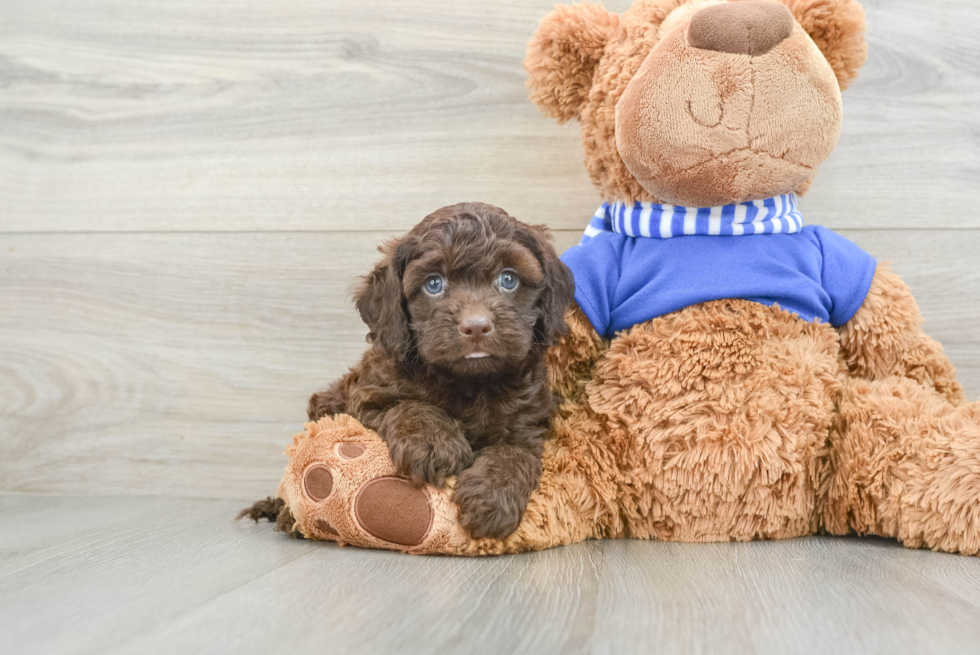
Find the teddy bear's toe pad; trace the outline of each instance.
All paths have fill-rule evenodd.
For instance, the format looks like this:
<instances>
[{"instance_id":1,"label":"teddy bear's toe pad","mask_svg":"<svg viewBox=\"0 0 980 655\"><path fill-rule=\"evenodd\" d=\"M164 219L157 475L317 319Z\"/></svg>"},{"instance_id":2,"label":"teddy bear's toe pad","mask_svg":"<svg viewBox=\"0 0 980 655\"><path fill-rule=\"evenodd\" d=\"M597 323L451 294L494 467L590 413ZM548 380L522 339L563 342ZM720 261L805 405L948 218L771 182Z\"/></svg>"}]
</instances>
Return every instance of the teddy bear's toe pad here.
<instances>
[{"instance_id":1,"label":"teddy bear's toe pad","mask_svg":"<svg viewBox=\"0 0 980 655\"><path fill-rule=\"evenodd\" d=\"M365 452L364 446L357 444L343 443L338 445L338 452L341 458L346 460L355 459Z\"/></svg>"},{"instance_id":2,"label":"teddy bear's toe pad","mask_svg":"<svg viewBox=\"0 0 980 655\"><path fill-rule=\"evenodd\" d=\"M319 502L329 497L333 486L333 476L329 468L324 465L316 465L309 468L304 477L304 488L307 495L315 501Z\"/></svg>"},{"instance_id":3,"label":"teddy bear's toe pad","mask_svg":"<svg viewBox=\"0 0 980 655\"><path fill-rule=\"evenodd\" d=\"M358 492L354 505L355 515L360 526L371 535L384 541L406 546L420 545L429 533L433 524L434 514L427 493L401 478L387 476L371 480Z\"/></svg>"}]
</instances>

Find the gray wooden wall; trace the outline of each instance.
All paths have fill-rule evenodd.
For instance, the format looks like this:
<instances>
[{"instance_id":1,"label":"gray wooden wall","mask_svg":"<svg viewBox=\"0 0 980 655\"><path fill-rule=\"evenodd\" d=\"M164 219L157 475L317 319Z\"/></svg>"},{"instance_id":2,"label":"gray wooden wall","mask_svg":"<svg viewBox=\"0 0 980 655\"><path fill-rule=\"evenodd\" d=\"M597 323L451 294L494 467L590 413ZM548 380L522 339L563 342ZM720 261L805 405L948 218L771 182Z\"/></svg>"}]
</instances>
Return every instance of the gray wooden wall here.
<instances>
[{"instance_id":1,"label":"gray wooden wall","mask_svg":"<svg viewBox=\"0 0 980 655\"><path fill-rule=\"evenodd\" d=\"M307 395L342 372L362 351L364 330L348 303L347 290L354 277L368 271L382 238L405 230L438 206L469 199L497 203L521 219L552 225L561 249L572 244L600 201L584 172L577 128L546 121L525 98L521 63L526 42L553 0L334 1L102 0L0 0L0 490L78 494L143 494L246 498L273 491L285 464L280 451L303 422ZM980 394L980 72L980 4L975 0L874 0L867 3L871 56L863 75L845 95L845 125L840 144L802 205L806 220L839 230L881 259L891 259L917 295L929 332L945 344L971 397ZM630 0L607 3L621 12Z\"/></svg>"}]
</instances>

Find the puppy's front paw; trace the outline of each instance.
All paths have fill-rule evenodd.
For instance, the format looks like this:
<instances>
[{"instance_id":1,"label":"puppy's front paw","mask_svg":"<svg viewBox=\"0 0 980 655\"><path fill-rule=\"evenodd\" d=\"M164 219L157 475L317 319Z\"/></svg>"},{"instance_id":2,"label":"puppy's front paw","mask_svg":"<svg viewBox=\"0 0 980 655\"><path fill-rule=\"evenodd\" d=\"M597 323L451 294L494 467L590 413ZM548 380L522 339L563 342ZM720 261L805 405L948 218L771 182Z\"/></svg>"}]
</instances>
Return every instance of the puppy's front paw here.
<instances>
[{"instance_id":1,"label":"puppy's front paw","mask_svg":"<svg viewBox=\"0 0 980 655\"><path fill-rule=\"evenodd\" d=\"M310 398L308 404L308 416L311 421L316 421L326 416L334 416L345 412L346 408L346 401L339 389L335 386L329 389L324 391L314 393Z\"/></svg>"},{"instance_id":2,"label":"puppy's front paw","mask_svg":"<svg viewBox=\"0 0 980 655\"><path fill-rule=\"evenodd\" d=\"M507 484L500 484L485 475L479 466L462 471L457 481L452 498L459 508L459 522L470 534L473 538L489 538L502 539L517 530L529 498L522 490Z\"/></svg>"},{"instance_id":3,"label":"puppy's front paw","mask_svg":"<svg viewBox=\"0 0 980 655\"><path fill-rule=\"evenodd\" d=\"M443 486L447 477L459 474L473 462L473 452L458 424L437 408L416 402L405 402L390 411L384 419L380 431L388 444L391 459L398 474L408 478L419 487L427 483L437 487Z\"/></svg>"},{"instance_id":4,"label":"puppy's front paw","mask_svg":"<svg viewBox=\"0 0 980 655\"><path fill-rule=\"evenodd\" d=\"M427 483L437 487L443 486L447 477L458 474L471 464L473 457L471 447L465 439L442 433L425 435L403 435L389 442L389 453L397 473L408 478L415 484L421 486Z\"/></svg>"}]
</instances>

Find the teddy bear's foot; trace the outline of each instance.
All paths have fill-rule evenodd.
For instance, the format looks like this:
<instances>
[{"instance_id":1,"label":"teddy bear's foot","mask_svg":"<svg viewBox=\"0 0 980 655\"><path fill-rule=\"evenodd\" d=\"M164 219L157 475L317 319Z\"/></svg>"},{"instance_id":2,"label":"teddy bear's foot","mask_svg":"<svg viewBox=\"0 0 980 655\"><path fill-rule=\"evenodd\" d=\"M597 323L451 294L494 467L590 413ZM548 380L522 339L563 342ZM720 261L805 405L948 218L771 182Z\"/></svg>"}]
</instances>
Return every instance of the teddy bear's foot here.
<instances>
[{"instance_id":1,"label":"teddy bear's foot","mask_svg":"<svg viewBox=\"0 0 980 655\"><path fill-rule=\"evenodd\" d=\"M279 493L295 520L294 530L311 539L328 540L365 547L398 550L414 553L457 553L464 550L471 540L457 522L457 509L450 499L449 491L427 486L419 488L404 478L396 476L386 445L380 437L349 416L339 415L307 424L305 432L297 435L287 453L290 458Z\"/></svg>"},{"instance_id":2,"label":"teddy bear's foot","mask_svg":"<svg viewBox=\"0 0 980 655\"><path fill-rule=\"evenodd\" d=\"M577 542L595 535L592 505L585 478L567 451L551 442L546 445L541 482L531 499L516 531L504 539L472 538L459 522L459 510L450 497L456 479L448 481L446 488L416 487L408 480L396 475L385 441L348 415L338 415L307 424L286 452L290 459L277 495L286 503L288 532L317 540L330 540L362 547L395 550L416 554L486 555L537 550Z\"/></svg>"},{"instance_id":3,"label":"teddy bear's foot","mask_svg":"<svg viewBox=\"0 0 980 655\"><path fill-rule=\"evenodd\" d=\"M831 471L817 509L826 531L840 535L849 531L898 538L906 545L980 556L980 402L954 407L946 396L911 379L893 377L877 381L849 380L843 389L838 416L832 429L829 450Z\"/></svg>"}]
</instances>

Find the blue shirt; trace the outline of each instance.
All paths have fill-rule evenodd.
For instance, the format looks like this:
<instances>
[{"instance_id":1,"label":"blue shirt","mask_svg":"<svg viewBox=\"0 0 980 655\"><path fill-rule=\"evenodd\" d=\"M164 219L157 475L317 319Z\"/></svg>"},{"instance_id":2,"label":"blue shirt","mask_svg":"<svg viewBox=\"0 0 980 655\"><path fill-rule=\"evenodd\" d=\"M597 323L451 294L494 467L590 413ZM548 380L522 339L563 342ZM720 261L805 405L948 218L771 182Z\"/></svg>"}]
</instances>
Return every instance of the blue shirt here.
<instances>
[{"instance_id":1,"label":"blue shirt","mask_svg":"<svg viewBox=\"0 0 980 655\"><path fill-rule=\"evenodd\" d=\"M837 327L846 323L862 305L872 282L877 261L851 241L821 226L801 226L793 233L764 233L724 236L692 233L663 239L629 235L613 231L599 231L564 253L561 258L574 273L576 289L575 299L598 333L610 339L618 332L648 320L702 302L732 298L779 306L809 321L819 320Z\"/></svg>"}]
</instances>

